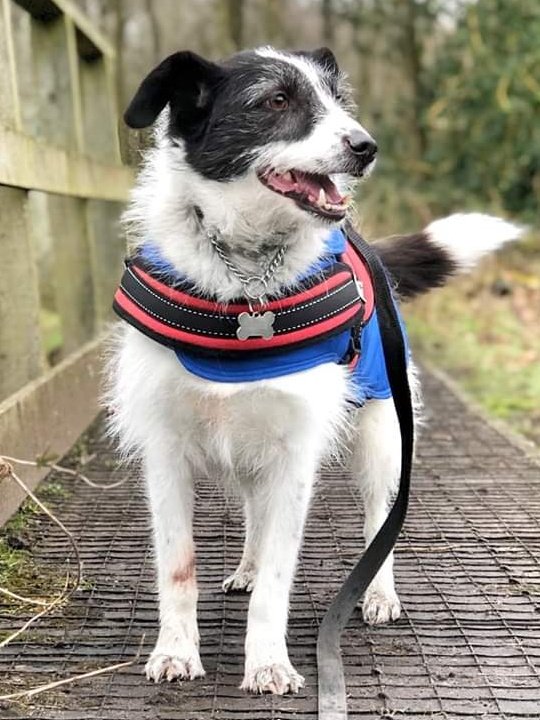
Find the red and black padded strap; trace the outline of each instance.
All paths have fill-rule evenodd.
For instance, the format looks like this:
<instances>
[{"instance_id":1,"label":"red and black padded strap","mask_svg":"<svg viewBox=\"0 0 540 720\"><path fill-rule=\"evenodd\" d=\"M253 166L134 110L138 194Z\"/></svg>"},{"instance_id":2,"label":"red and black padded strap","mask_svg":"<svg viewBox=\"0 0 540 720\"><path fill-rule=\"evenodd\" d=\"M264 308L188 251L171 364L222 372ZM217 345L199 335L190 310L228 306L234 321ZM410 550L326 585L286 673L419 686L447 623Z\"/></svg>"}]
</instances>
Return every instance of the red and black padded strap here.
<instances>
[{"instance_id":1,"label":"red and black padded strap","mask_svg":"<svg viewBox=\"0 0 540 720\"><path fill-rule=\"evenodd\" d=\"M263 311L271 310L275 314L273 338L255 337L242 340L237 338L238 314L250 311L246 301L223 304L204 297L187 282L169 283L140 258L136 257L129 261L114 299L113 306L117 314L149 337L169 347L212 356L237 357L252 353L273 353L287 348L304 346L354 327L366 319L372 313L372 292L369 288L368 271L364 266L366 278L362 278L363 291L359 292L355 273L348 261L332 263L329 267L298 283L294 291L270 300L264 306ZM363 301L371 293L371 303Z\"/></svg>"}]
</instances>

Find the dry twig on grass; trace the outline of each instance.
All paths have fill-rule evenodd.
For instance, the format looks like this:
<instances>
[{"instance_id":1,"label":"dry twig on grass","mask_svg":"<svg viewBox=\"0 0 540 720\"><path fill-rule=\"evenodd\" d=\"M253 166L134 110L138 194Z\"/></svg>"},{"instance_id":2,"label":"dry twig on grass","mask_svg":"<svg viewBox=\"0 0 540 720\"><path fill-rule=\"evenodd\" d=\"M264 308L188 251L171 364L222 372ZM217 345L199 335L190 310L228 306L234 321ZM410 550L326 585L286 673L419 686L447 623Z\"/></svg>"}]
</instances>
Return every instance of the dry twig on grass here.
<instances>
[{"instance_id":1,"label":"dry twig on grass","mask_svg":"<svg viewBox=\"0 0 540 720\"><path fill-rule=\"evenodd\" d=\"M44 504L15 472L12 466L5 457L0 456L0 479L8 477L15 481L32 500L62 531L67 537L71 545L75 558L75 564L76 570L73 583L70 588L70 574L68 569L63 590L57 597L49 601L33 600L19 596L6 589L1 589L4 595L33 604L39 605L44 608L36 613L17 630L0 642L0 650L15 639L36 621L56 607L68 600L79 587L82 575L82 565L77 544L72 534L66 527Z\"/></svg>"},{"instance_id":2,"label":"dry twig on grass","mask_svg":"<svg viewBox=\"0 0 540 720\"><path fill-rule=\"evenodd\" d=\"M112 488L122 484L125 480L107 485L98 485L77 471L66 468L51 462L26 461L6 456L0 456L0 480L8 477L16 482L31 499L62 531L67 537L71 545L76 560L76 571L73 584L68 569L63 589L58 596L49 601L24 597L0 586L0 593L15 600L29 604L39 605L43 608L26 621L22 626L0 642L0 648L5 647L20 635L32 624L55 608L65 603L80 586L82 575L82 565L77 544L72 534L66 527L32 491L15 472L11 463L29 466L46 466L59 472L63 472L82 480L92 487L102 489ZM121 662L84 673L12 693L0 695L0 701L10 701L19 700L24 698L29 699L39 694L67 684L119 670L134 664L139 660L144 639L143 634L136 655L130 660Z\"/></svg>"},{"instance_id":3,"label":"dry twig on grass","mask_svg":"<svg viewBox=\"0 0 540 720\"><path fill-rule=\"evenodd\" d=\"M35 461L25 460L4 455L0 457L9 464L10 463L26 466L46 468L65 474L80 480L91 487L97 489L112 489L121 486L129 479L128 475L120 480L112 483L101 484L95 482L79 471L66 467L45 459L39 459Z\"/></svg>"}]
</instances>

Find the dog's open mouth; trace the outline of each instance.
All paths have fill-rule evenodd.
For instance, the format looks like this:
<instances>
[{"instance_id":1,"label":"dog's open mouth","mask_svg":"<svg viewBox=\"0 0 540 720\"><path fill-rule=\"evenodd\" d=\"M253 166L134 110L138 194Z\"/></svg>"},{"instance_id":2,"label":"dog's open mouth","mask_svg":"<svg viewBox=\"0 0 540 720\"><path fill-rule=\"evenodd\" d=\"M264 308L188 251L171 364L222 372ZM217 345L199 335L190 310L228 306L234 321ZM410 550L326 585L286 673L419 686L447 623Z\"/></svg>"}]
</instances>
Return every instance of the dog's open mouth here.
<instances>
[{"instance_id":1,"label":"dog's open mouth","mask_svg":"<svg viewBox=\"0 0 540 720\"><path fill-rule=\"evenodd\" d=\"M259 180L272 191L290 198L301 208L322 217L332 220L342 220L345 216L350 197L341 195L330 177L326 175L313 174L297 170L291 170L280 174L274 170L266 170L258 174Z\"/></svg>"}]
</instances>

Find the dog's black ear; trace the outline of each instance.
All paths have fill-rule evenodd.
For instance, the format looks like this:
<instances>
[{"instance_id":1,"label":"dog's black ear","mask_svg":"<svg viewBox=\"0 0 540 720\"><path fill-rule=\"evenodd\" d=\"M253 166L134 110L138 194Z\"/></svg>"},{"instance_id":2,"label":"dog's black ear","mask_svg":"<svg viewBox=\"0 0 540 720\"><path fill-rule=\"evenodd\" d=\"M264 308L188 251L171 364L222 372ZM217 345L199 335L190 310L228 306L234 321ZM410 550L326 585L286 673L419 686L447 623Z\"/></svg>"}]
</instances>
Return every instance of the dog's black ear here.
<instances>
[{"instance_id":1,"label":"dog's black ear","mask_svg":"<svg viewBox=\"0 0 540 720\"><path fill-rule=\"evenodd\" d=\"M169 56L148 74L133 97L124 115L124 120L129 127L139 129L151 126L168 102L176 117L184 112L186 121L192 123L203 116L210 102L211 91L223 76L223 71L217 64L210 62L190 51L182 51Z\"/></svg>"},{"instance_id":2,"label":"dog's black ear","mask_svg":"<svg viewBox=\"0 0 540 720\"><path fill-rule=\"evenodd\" d=\"M333 74L337 74L339 71L338 63L332 51L327 47L322 47L306 53L307 56L314 62Z\"/></svg>"}]
</instances>

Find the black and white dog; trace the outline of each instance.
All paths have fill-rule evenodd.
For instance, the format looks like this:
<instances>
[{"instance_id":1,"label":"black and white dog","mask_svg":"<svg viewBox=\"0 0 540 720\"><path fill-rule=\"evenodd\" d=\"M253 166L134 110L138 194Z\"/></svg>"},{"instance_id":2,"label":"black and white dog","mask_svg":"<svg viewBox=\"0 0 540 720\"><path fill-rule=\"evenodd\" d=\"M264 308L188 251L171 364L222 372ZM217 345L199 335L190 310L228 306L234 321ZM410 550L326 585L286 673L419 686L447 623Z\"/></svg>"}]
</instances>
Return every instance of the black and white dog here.
<instances>
[{"instance_id":1,"label":"black and white dog","mask_svg":"<svg viewBox=\"0 0 540 720\"><path fill-rule=\"evenodd\" d=\"M384 520L399 471L400 437L392 399L372 399L349 413L350 379L347 365L329 361L304 370L271 377L220 382L188 369L174 351L127 325L119 326L110 363L108 399L114 410L112 423L125 453L142 459L153 520L160 604L160 635L145 668L148 679L191 679L204 675L199 653L195 551L192 535L193 477L207 471L240 488L245 501L246 535L243 557L235 573L224 581L223 589L251 591L245 648L245 675L242 687L252 692L295 693L305 682L289 661L286 643L288 600L306 517L320 460L339 445L344 446L365 504L365 542L369 543ZM125 218L132 248L151 245L157 265L163 264L191 282L199 293L221 304L246 296L245 277L261 277L261 269L279 254L265 280L264 295L279 297L325 254L327 238L345 219L351 182L371 171L377 148L373 139L354 117L348 88L330 50L287 53L267 47L238 54L217 64L185 51L168 57L143 80L124 117L130 127L143 128L156 123L156 147L148 153ZM482 255L519 236L519 229L507 222L481 214L460 214L433 222L423 233L399 238L380 246L380 253L402 296L411 296L441 284L452 273L472 267ZM397 619L401 611L389 556L363 599L363 617L370 625ZM411 383L417 388L411 362Z\"/></svg>"}]
</instances>

